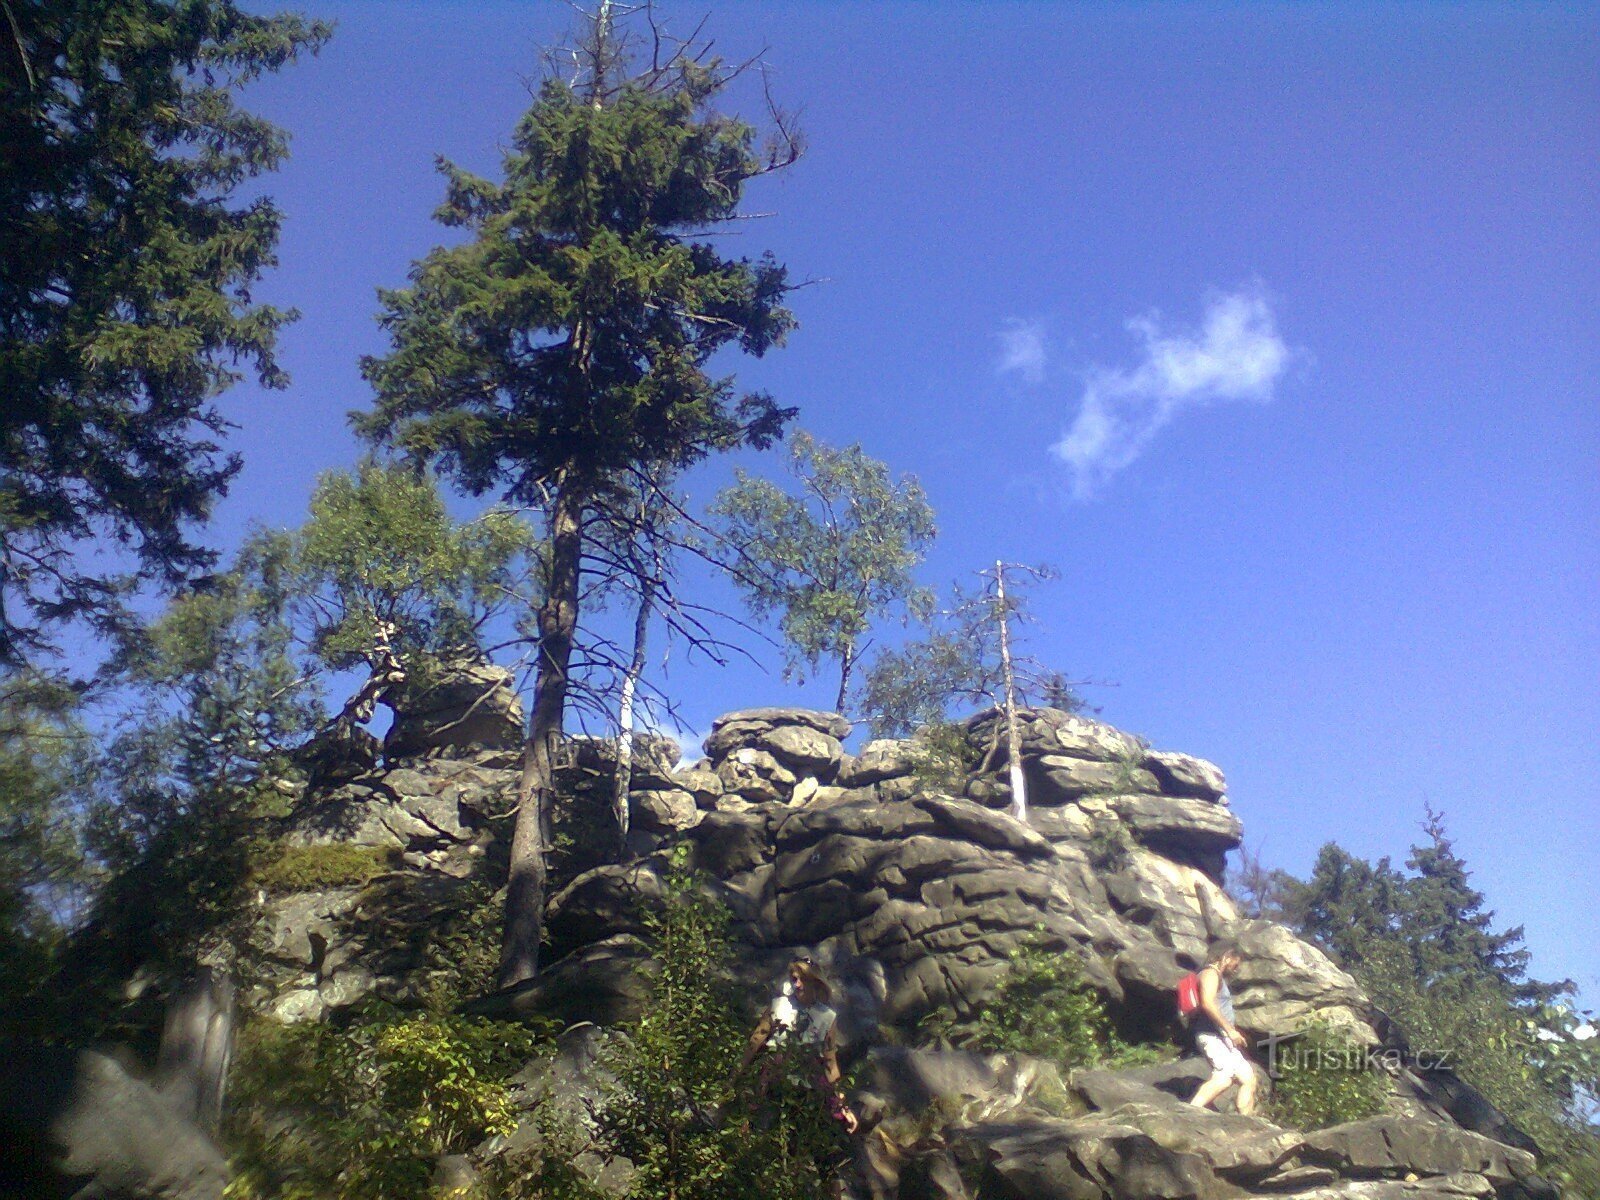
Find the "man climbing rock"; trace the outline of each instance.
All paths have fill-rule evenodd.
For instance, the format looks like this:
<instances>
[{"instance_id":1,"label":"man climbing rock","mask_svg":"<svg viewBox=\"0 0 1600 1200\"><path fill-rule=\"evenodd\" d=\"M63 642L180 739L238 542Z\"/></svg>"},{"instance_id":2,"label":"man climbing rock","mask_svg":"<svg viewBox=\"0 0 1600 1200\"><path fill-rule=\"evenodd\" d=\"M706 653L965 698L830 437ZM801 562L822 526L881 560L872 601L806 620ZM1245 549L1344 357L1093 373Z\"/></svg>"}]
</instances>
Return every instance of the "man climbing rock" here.
<instances>
[{"instance_id":1,"label":"man climbing rock","mask_svg":"<svg viewBox=\"0 0 1600 1200\"><path fill-rule=\"evenodd\" d=\"M1234 1082L1240 1084L1236 1107L1239 1113L1249 1116L1255 1109L1256 1076L1243 1052L1249 1043L1234 1023L1234 1007L1228 981L1242 963L1242 956L1235 945L1225 942L1212 947L1206 967L1197 974L1198 1005L1190 1020L1197 1046L1211 1065L1212 1074L1198 1089L1189 1102L1196 1107L1209 1107Z\"/></svg>"}]
</instances>

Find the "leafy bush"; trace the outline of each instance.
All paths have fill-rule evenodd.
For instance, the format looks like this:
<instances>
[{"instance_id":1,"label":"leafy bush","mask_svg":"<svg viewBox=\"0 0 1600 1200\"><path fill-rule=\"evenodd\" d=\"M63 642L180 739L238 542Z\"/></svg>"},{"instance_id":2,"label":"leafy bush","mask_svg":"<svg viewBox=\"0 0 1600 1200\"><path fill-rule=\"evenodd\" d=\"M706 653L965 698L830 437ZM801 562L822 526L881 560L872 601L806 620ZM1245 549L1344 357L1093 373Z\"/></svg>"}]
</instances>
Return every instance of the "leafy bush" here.
<instances>
[{"instance_id":1,"label":"leafy bush","mask_svg":"<svg viewBox=\"0 0 1600 1200\"><path fill-rule=\"evenodd\" d=\"M912 742L914 767L913 776L919 789L960 795L964 789L969 773L978 767L983 753L969 740L964 726L959 722L938 721L919 728Z\"/></svg>"},{"instance_id":2,"label":"leafy bush","mask_svg":"<svg viewBox=\"0 0 1600 1200\"><path fill-rule=\"evenodd\" d=\"M667 874L665 904L645 918L660 968L652 1004L608 1063L617 1084L597 1115L597 1139L603 1152L627 1158L637 1168L628 1195L643 1200L742 1200L753 1195L776 1200L818 1200L844 1156L844 1142L824 1111L810 1078L780 1078L764 1100L753 1095L750 1083L733 1079L752 1023L742 1016L731 972L726 908L703 893L698 878L680 867Z\"/></svg>"},{"instance_id":3,"label":"leafy bush","mask_svg":"<svg viewBox=\"0 0 1600 1200\"><path fill-rule=\"evenodd\" d=\"M466 1149L485 1137L512 1132L518 1119L505 1080L533 1054L541 1035L523 1026L457 1016L407 1014L386 1006L376 1006L343 1031L318 1023L286 1025L261 1019L244 1030L232 1078L233 1107L225 1134L234 1152L235 1179L228 1194L237 1200L404 1200L425 1195L437 1157Z\"/></svg>"},{"instance_id":4,"label":"leafy bush","mask_svg":"<svg viewBox=\"0 0 1600 1200\"><path fill-rule=\"evenodd\" d=\"M1147 1061L1161 1057L1160 1051L1128 1045L1117 1036L1099 994L1084 981L1081 964L1073 952L1035 936L1015 951L1000 985L965 1019L951 1012L936 1013L922 1023L923 1031L941 1041L984 1052L1016 1052L1049 1059L1066 1068L1112 1061L1122 1062Z\"/></svg>"},{"instance_id":5,"label":"leafy bush","mask_svg":"<svg viewBox=\"0 0 1600 1200\"><path fill-rule=\"evenodd\" d=\"M1449 1064L1546 1152L1540 1167L1570 1196L1600 1196L1600 1132L1584 1105L1600 1094L1600 1040L1581 1034L1588 1016L1561 1004L1546 1003L1531 1012L1512 1003L1504 986L1492 979L1463 972L1420 986L1403 953L1382 944L1374 946L1354 973L1379 1006L1401 1025L1414 1049L1449 1053Z\"/></svg>"},{"instance_id":6,"label":"leafy bush","mask_svg":"<svg viewBox=\"0 0 1600 1200\"><path fill-rule=\"evenodd\" d=\"M395 852L387 848L336 843L323 845L285 846L253 871L252 881L270 893L278 894L364 884L392 868Z\"/></svg>"},{"instance_id":7,"label":"leafy bush","mask_svg":"<svg viewBox=\"0 0 1600 1200\"><path fill-rule=\"evenodd\" d=\"M1386 1080L1367 1065L1364 1048L1327 1023L1314 1023L1299 1034L1278 1044L1273 1057L1274 1081L1270 1105L1271 1119L1278 1124L1302 1130L1314 1130L1370 1117L1381 1111L1387 1088Z\"/></svg>"}]
</instances>

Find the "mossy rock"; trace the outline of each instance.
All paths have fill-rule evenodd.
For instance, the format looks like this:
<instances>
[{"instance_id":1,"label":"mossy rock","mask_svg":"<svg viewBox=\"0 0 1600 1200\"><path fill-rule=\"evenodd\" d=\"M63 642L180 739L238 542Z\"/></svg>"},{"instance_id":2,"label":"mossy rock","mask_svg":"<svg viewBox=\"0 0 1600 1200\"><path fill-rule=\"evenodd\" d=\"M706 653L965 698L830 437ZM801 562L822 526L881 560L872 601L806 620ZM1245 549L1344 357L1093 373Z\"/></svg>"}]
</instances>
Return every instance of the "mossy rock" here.
<instances>
[{"instance_id":1,"label":"mossy rock","mask_svg":"<svg viewBox=\"0 0 1600 1200\"><path fill-rule=\"evenodd\" d=\"M321 844L302 846L286 845L253 873L253 881L270 894L280 894L322 890L335 887L361 886L394 868L396 851L392 848L337 844Z\"/></svg>"}]
</instances>

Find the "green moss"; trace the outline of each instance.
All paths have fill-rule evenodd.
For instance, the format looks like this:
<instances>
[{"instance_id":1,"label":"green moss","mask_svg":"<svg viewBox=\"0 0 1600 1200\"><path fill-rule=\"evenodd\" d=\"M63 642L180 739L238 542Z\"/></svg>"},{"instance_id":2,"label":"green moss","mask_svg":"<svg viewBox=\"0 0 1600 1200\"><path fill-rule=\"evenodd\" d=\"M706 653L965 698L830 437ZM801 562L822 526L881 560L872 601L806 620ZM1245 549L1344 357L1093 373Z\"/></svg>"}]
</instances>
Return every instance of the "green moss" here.
<instances>
[{"instance_id":1,"label":"green moss","mask_svg":"<svg viewBox=\"0 0 1600 1200\"><path fill-rule=\"evenodd\" d=\"M394 867L396 853L394 849L344 844L326 844L305 846L285 846L255 870L252 882L270 893L279 894L365 884Z\"/></svg>"}]
</instances>

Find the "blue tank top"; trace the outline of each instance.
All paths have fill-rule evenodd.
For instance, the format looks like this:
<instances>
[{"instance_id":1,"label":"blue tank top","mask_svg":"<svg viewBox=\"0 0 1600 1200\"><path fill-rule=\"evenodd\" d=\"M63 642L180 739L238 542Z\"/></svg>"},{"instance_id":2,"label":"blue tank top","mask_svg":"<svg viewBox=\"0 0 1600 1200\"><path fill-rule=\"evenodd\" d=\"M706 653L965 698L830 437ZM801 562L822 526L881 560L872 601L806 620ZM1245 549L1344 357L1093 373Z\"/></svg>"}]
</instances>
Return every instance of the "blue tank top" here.
<instances>
[{"instance_id":1,"label":"blue tank top","mask_svg":"<svg viewBox=\"0 0 1600 1200\"><path fill-rule=\"evenodd\" d=\"M1230 1024L1235 1020L1234 1002L1227 981L1219 975L1216 999L1216 1006ZM1202 1010L1197 1013L1196 1032L1211 1032L1221 1035L1222 1029Z\"/></svg>"}]
</instances>

